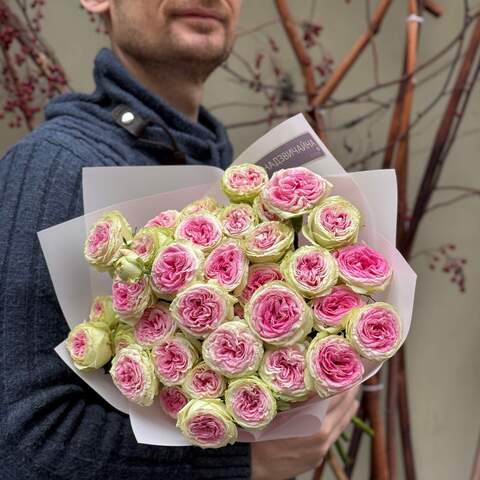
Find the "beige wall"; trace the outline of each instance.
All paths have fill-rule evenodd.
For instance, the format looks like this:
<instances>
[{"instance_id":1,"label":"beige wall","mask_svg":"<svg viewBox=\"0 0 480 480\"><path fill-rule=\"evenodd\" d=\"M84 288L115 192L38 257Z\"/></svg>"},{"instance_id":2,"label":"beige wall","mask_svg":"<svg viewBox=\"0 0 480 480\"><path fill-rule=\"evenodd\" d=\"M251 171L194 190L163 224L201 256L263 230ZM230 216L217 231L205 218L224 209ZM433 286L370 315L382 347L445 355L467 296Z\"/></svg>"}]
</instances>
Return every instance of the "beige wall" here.
<instances>
[{"instance_id":1,"label":"beige wall","mask_svg":"<svg viewBox=\"0 0 480 480\"><path fill-rule=\"evenodd\" d=\"M411 399L412 425L419 480L467 479L479 430L480 364L479 346L480 318L475 300L480 282L480 257L475 253L480 233L478 217L479 197L431 213L426 218L419 232L416 251L447 243L455 243L463 256L467 257L467 292L462 296L443 274L431 272L422 258L412 264L419 275L414 323L407 343ZM91 69L94 54L106 40L93 33L93 29L75 1L49 0L45 35L63 63L75 88L84 91L92 90ZM476 89L457 142L451 152L440 184L478 187L480 139L477 131L479 127L480 88ZM341 58L365 27L364 1L351 2L319 0L316 12L319 20L324 25L323 44L335 59ZM395 1L377 40L380 59L382 82L393 78L400 73L406 2ZM451 38L460 27L463 1L459 0L441 0L448 13L441 19L427 18L423 28L419 61L427 59ZM205 101L207 106L229 101L258 102L262 99L228 79L223 71L218 71L208 84ZM415 186L425 162L439 116L443 108L443 104L423 121L419 134L412 139L411 189ZM363 128L348 132L330 132L329 144L341 162L346 163L368 149L367 131ZM342 98L372 83L372 54L368 49L336 94L336 98ZM277 18L271 0L245 0L242 24L246 28ZM267 130L265 126L233 130L231 135L237 154ZM263 116L261 111L242 108L230 108L216 111L225 124ZM330 127L367 110L366 106L356 105L326 116ZM371 142L378 146L385 141L389 112L371 127ZM250 37L238 43L238 50L250 58L262 45L261 38ZM426 105L440 82L436 80L416 92L416 108ZM17 140L24 132L7 130L1 123L0 153ZM283 39L279 58L284 68L296 71L296 66L287 44ZM299 18L308 16L310 1L296 0L290 2ZM355 479L368 478L365 468L368 461L364 447ZM342 145L345 140L355 148L353 154L347 154ZM274 26L268 31L282 39L278 27ZM436 194L435 202L447 198Z\"/></svg>"}]
</instances>

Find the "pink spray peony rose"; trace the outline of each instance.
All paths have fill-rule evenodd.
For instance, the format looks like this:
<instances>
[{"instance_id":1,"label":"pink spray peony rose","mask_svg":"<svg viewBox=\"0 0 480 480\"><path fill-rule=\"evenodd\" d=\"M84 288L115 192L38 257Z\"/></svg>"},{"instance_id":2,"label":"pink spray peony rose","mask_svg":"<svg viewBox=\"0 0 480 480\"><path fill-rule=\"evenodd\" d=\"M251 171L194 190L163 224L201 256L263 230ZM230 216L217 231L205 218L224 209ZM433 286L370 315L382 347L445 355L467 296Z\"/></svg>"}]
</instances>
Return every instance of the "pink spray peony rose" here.
<instances>
[{"instance_id":1,"label":"pink spray peony rose","mask_svg":"<svg viewBox=\"0 0 480 480\"><path fill-rule=\"evenodd\" d=\"M306 368L305 362L306 344L299 344L271 349L266 351L259 369L259 375L272 391L274 395L280 399L288 402L293 401L301 401L307 399L310 393L311 384L311 380Z\"/></svg>"},{"instance_id":2,"label":"pink spray peony rose","mask_svg":"<svg viewBox=\"0 0 480 480\"><path fill-rule=\"evenodd\" d=\"M307 368L313 379L315 389L320 397L325 398L341 392L350 388L360 382L364 373L364 368L360 357L351 344L344 337L333 335L326 336L323 334L318 334L310 344L308 348L306 358Z\"/></svg>"},{"instance_id":3,"label":"pink spray peony rose","mask_svg":"<svg viewBox=\"0 0 480 480\"><path fill-rule=\"evenodd\" d=\"M228 237L237 239L242 238L250 232L255 226L258 219L252 207L247 204L230 204L223 209L220 215L220 219L222 223L224 234Z\"/></svg>"},{"instance_id":4,"label":"pink spray peony rose","mask_svg":"<svg viewBox=\"0 0 480 480\"><path fill-rule=\"evenodd\" d=\"M329 292L332 287L337 283L338 275L338 268L335 259L329 251L321 247L315 246L304 246L291 253L287 254L281 264L281 269L286 282L306 298L311 298L317 295Z\"/></svg>"},{"instance_id":5,"label":"pink spray peony rose","mask_svg":"<svg viewBox=\"0 0 480 480\"><path fill-rule=\"evenodd\" d=\"M177 322L179 327L187 334L197 338L203 338L212 332L222 323L233 318L233 306L236 300L216 283L211 282L207 284L199 283L192 285L178 294L175 298L170 307L173 316Z\"/></svg>"},{"instance_id":6,"label":"pink spray peony rose","mask_svg":"<svg viewBox=\"0 0 480 480\"><path fill-rule=\"evenodd\" d=\"M136 323L147 307L151 304L153 296L147 276L143 276L141 279L135 282L125 282L118 278L114 279L112 288L113 310L117 314L121 321L132 325Z\"/></svg>"},{"instance_id":7,"label":"pink spray peony rose","mask_svg":"<svg viewBox=\"0 0 480 480\"><path fill-rule=\"evenodd\" d=\"M276 401L273 395L265 383L257 377L252 376L238 379L231 382L225 394L225 401L227 410L236 422L241 426L245 428L254 430L264 428L272 421L276 414L277 410Z\"/></svg>"},{"instance_id":8,"label":"pink spray peony rose","mask_svg":"<svg viewBox=\"0 0 480 480\"><path fill-rule=\"evenodd\" d=\"M229 378L234 378L251 374L257 370L263 355L263 347L262 343L250 330L244 321L234 321L226 322L207 337L202 346L202 352L205 363L212 369Z\"/></svg>"},{"instance_id":9,"label":"pink spray peony rose","mask_svg":"<svg viewBox=\"0 0 480 480\"><path fill-rule=\"evenodd\" d=\"M362 356L371 360L382 361L392 357L401 345L401 324L399 316L395 309L389 304L382 302L376 302L351 310L347 316L346 323L346 328L347 338Z\"/></svg>"},{"instance_id":10,"label":"pink spray peony rose","mask_svg":"<svg viewBox=\"0 0 480 480\"><path fill-rule=\"evenodd\" d=\"M177 210L166 210L161 212L157 215L148 221L145 227L159 227L171 229L175 228L180 214Z\"/></svg>"},{"instance_id":11,"label":"pink spray peony rose","mask_svg":"<svg viewBox=\"0 0 480 480\"><path fill-rule=\"evenodd\" d=\"M290 226L280 222L270 221L272 222L265 222L255 227L251 233L245 238L244 245L245 251L249 259L253 263L271 263L276 262L282 258L292 245L294 240L294 231Z\"/></svg>"},{"instance_id":12,"label":"pink spray peony rose","mask_svg":"<svg viewBox=\"0 0 480 480\"><path fill-rule=\"evenodd\" d=\"M353 308L361 306L366 303L361 296L353 291L349 288L343 285L332 287L332 291L329 294L314 298L311 303L314 319L314 327L319 331L325 330L331 333L335 333L344 328L346 316Z\"/></svg>"},{"instance_id":13,"label":"pink spray peony rose","mask_svg":"<svg viewBox=\"0 0 480 480\"><path fill-rule=\"evenodd\" d=\"M195 348L191 342L181 335L177 335L169 337L158 343L152 349L153 367L158 378L163 384L168 386L175 385L181 385L189 371L198 360L198 354Z\"/></svg>"},{"instance_id":14,"label":"pink spray peony rose","mask_svg":"<svg viewBox=\"0 0 480 480\"><path fill-rule=\"evenodd\" d=\"M110 371L111 376L114 383L120 391L128 400L143 406L150 406L153 402L154 398L158 391L158 382L155 376L150 354L137 345L131 345L120 350L114 357Z\"/></svg>"},{"instance_id":15,"label":"pink spray peony rose","mask_svg":"<svg viewBox=\"0 0 480 480\"><path fill-rule=\"evenodd\" d=\"M217 246L221 242L223 233L220 221L212 214L203 212L182 219L175 232L175 238L178 240L188 240L198 247L203 251L207 253Z\"/></svg>"},{"instance_id":16,"label":"pink spray peony rose","mask_svg":"<svg viewBox=\"0 0 480 480\"><path fill-rule=\"evenodd\" d=\"M147 309L145 311L134 327L134 333L136 341L141 345L146 347L150 347L154 344L174 334L176 329L176 325L169 311L169 304L165 302L158 302L158 303Z\"/></svg>"},{"instance_id":17,"label":"pink spray peony rose","mask_svg":"<svg viewBox=\"0 0 480 480\"><path fill-rule=\"evenodd\" d=\"M201 362L192 369L188 373L183 384L184 391L192 398L198 399L205 398L212 398L212 399L221 397L226 387L226 382L224 377L210 368L203 362Z\"/></svg>"},{"instance_id":18,"label":"pink spray peony rose","mask_svg":"<svg viewBox=\"0 0 480 480\"><path fill-rule=\"evenodd\" d=\"M204 258L203 254L199 249L189 242L177 241L161 249L158 253L153 263L151 274L151 282L154 292L160 297L170 300L181 290L187 287L195 281L203 277L203 266Z\"/></svg>"},{"instance_id":19,"label":"pink spray peony rose","mask_svg":"<svg viewBox=\"0 0 480 480\"><path fill-rule=\"evenodd\" d=\"M219 448L235 442L238 434L236 426L221 400L217 399L192 399L179 412L177 418L177 426L181 431L185 438L193 444L202 448Z\"/></svg>"},{"instance_id":20,"label":"pink spray peony rose","mask_svg":"<svg viewBox=\"0 0 480 480\"><path fill-rule=\"evenodd\" d=\"M356 292L362 294L368 294L384 290L390 281L393 272L391 267L383 255L365 244L354 244L342 248L333 253L336 258L339 270L339 275L343 282Z\"/></svg>"},{"instance_id":21,"label":"pink spray peony rose","mask_svg":"<svg viewBox=\"0 0 480 480\"><path fill-rule=\"evenodd\" d=\"M284 219L300 216L311 211L323 198L327 196L332 187L330 183L322 177L303 167L298 167L276 171L265 187L262 192L262 198L267 209Z\"/></svg>"},{"instance_id":22,"label":"pink spray peony rose","mask_svg":"<svg viewBox=\"0 0 480 480\"><path fill-rule=\"evenodd\" d=\"M268 176L266 171L263 167L253 164L247 164L233 165L226 170L222 178L222 189L229 199L233 202L252 202L255 197L259 194L261 190L268 180Z\"/></svg>"},{"instance_id":23,"label":"pink spray peony rose","mask_svg":"<svg viewBox=\"0 0 480 480\"><path fill-rule=\"evenodd\" d=\"M275 345L289 345L303 340L312 328L312 316L311 311L301 296L284 282L271 282L258 289L253 295L245 307L245 319L255 334L268 344Z\"/></svg>"},{"instance_id":24,"label":"pink spray peony rose","mask_svg":"<svg viewBox=\"0 0 480 480\"><path fill-rule=\"evenodd\" d=\"M166 414L172 418L176 419L179 411L188 403L189 399L188 397L182 388L178 386L169 386L161 389L159 393L159 399L160 405L162 409Z\"/></svg>"},{"instance_id":25,"label":"pink spray peony rose","mask_svg":"<svg viewBox=\"0 0 480 480\"><path fill-rule=\"evenodd\" d=\"M253 203L253 207L255 212L259 218L261 222L272 221L283 221L280 217L268 209L262 197L262 195L258 195L255 199Z\"/></svg>"},{"instance_id":26,"label":"pink spray peony rose","mask_svg":"<svg viewBox=\"0 0 480 480\"><path fill-rule=\"evenodd\" d=\"M238 297L240 302L244 303L248 302L255 291L266 283L278 280L283 280L283 276L281 272L278 264L272 264L260 264L252 265L249 270L246 285Z\"/></svg>"},{"instance_id":27,"label":"pink spray peony rose","mask_svg":"<svg viewBox=\"0 0 480 480\"><path fill-rule=\"evenodd\" d=\"M206 278L216 280L225 290L230 291L238 288L242 288L246 281L248 273L248 261L244 252L238 243L232 239L221 244L213 250L207 258L205 263L204 272Z\"/></svg>"}]
</instances>

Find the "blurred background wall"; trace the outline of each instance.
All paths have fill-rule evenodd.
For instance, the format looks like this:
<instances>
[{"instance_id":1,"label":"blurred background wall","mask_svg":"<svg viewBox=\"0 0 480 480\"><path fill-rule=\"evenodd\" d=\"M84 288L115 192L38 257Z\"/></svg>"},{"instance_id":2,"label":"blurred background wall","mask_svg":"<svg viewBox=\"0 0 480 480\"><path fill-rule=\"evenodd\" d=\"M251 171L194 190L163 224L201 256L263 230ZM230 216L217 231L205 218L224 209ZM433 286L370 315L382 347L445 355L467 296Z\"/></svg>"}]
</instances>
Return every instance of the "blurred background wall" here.
<instances>
[{"instance_id":1,"label":"blurred background wall","mask_svg":"<svg viewBox=\"0 0 480 480\"><path fill-rule=\"evenodd\" d=\"M445 273L430 270L426 256L418 255L411 264L419 275L414 320L407 344L408 378L414 443L418 476L422 480L468 479L479 432L480 364L480 315L475 299L479 295L480 275L480 257L476 251L480 238L479 196L430 212L421 226L414 253L446 244L456 245L454 254L465 258L466 292L462 294ZM92 63L98 48L107 45L107 38L98 34L75 0L48 0L44 26L44 35L65 68L75 90L90 92L93 88ZM361 1L319 0L312 15L310 0L296 0L289 3L297 19L317 20L323 27L320 38L324 50L336 60L342 58L366 27L365 4ZM387 110L374 123L354 129L338 130L331 128L361 114L366 107L359 103L326 114L328 144L333 153L344 165L385 142L391 112ZM451 151L440 184L479 187L480 163L480 84L474 92L457 141ZM219 69L208 82L204 104L228 125L264 118L266 113L257 107L264 101L260 95L235 82L224 70ZM401 72L407 1L395 0L376 40L381 82L397 78ZM271 0L244 0L241 33L268 22L265 31L278 41L278 59L284 70L291 73L293 83L301 90L302 84L296 62L280 26ZM445 15L437 20L428 15L422 27L419 62L428 59L460 30L462 19L462 0L438 0L445 8ZM441 102L426 117L411 144L412 163L411 184L415 185L426 161L438 121L445 104ZM372 84L373 54L367 49L334 96L344 98ZM233 128L230 133L237 154L270 128L267 124ZM264 36L241 35L236 50L252 63L256 54L262 51ZM5 122L0 122L0 155L24 135L26 131L9 129ZM440 76L415 92L415 112L426 105L432 91L441 85ZM368 479L366 440L353 478ZM229 64L241 72L242 65L234 57ZM242 104L223 108L222 104L231 102ZM435 199L441 201L442 197L436 194Z\"/></svg>"}]
</instances>

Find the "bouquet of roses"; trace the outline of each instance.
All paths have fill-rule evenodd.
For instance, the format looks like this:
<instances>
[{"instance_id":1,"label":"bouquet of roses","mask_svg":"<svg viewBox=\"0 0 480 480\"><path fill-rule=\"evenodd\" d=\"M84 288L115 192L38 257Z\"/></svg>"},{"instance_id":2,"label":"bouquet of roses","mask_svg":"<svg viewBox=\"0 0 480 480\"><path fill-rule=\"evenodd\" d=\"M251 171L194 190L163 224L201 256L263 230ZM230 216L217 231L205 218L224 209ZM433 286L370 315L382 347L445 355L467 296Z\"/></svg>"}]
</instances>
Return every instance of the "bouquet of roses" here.
<instances>
[{"instance_id":1,"label":"bouquet of roses","mask_svg":"<svg viewBox=\"0 0 480 480\"><path fill-rule=\"evenodd\" d=\"M157 405L164 411L160 421L174 422L187 442L205 448L217 448L247 437L240 432L255 434L275 427L278 417L290 415L361 383L398 350L405 338L410 320L402 318L397 304L385 302L383 297L398 274L383 252L369 244L369 240L380 243L372 230L364 233L366 220L372 216L367 205L359 205L339 194L345 179L325 178L306 166L278 169L271 175L258 163L236 163L224 172L219 183L225 196L204 196L182 206L176 197L177 208L162 209L142 224L130 225L121 208L101 212L89 226L83 248L84 259L94 272L109 272L110 293L93 298L87 318L73 327L65 344L72 365L82 377L107 371L115 388L127 400L133 426L135 412ZM349 193L351 185L342 188Z\"/></svg>"}]
</instances>

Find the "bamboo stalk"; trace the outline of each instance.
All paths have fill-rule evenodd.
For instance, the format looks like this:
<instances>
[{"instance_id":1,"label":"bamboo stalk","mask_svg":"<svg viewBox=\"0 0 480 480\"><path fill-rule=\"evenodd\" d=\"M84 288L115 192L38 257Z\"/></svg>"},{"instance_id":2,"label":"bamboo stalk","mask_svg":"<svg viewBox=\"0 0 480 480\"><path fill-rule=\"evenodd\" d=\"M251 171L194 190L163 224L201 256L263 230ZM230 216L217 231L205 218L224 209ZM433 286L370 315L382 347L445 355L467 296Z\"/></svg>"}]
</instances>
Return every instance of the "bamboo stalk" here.
<instances>
[{"instance_id":1,"label":"bamboo stalk","mask_svg":"<svg viewBox=\"0 0 480 480\"><path fill-rule=\"evenodd\" d=\"M305 90L310 103L317 91L310 55L308 54L298 30L297 24L294 20L289 8L287 0L275 0L276 7L284 29L286 33L296 57L299 63L305 83Z\"/></svg>"},{"instance_id":2,"label":"bamboo stalk","mask_svg":"<svg viewBox=\"0 0 480 480\"><path fill-rule=\"evenodd\" d=\"M347 455L350 460L349 464L345 470L347 475L349 478L352 476L357 457L360 447L363 436L363 430L355 426L354 426L349 445ZM363 406L365 402L365 396L363 396L360 409L358 413L358 417L364 422L366 418Z\"/></svg>"},{"instance_id":3,"label":"bamboo stalk","mask_svg":"<svg viewBox=\"0 0 480 480\"><path fill-rule=\"evenodd\" d=\"M472 467L471 480L480 480L480 435L478 441L474 459Z\"/></svg>"},{"instance_id":4,"label":"bamboo stalk","mask_svg":"<svg viewBox=\"0 0 480 480\"><path fill-rule=\"evenodd\" d=\"M411 432L410 429L410 421L408 409L408 392L406 378L405 351L403 347L397 354L399 367L398 376L398 381L399 385L398 392L398 402L401 430L401 435L404 459L404 464L405 476L407 480L415 480L416 478L414 457Z\"/></svg>"},{"instance_id":5,"label":"bamboo stalk","mask_svg":"<svg viewBox=\"0 0 480 480\"><path fill-rule=\"evenodd\" d=\"M389 480L389 474L386 447L385 428L383 417L381 413L380 396L380 389L364 390L365 402L365 410L371 426L375 430L375 435L372 440L371 457L371 477L376 480ZM378 373L365 382L368 386L378 387L380 383L380 377Z\"/></svg>"},{"instance_id":6,"label":"bamboo stalk","mask_svg":"<svg viewBox=\"0 0 480 480\"><path fill-rule=\"evenodd\" d=\"M379 30L381 24L393 0L381 0L373 14L372 19L367 31L361 35L352 48L343 59L325 84L320 90L311 103L313 107L319 107L331 96L360 55L373 37Z\"/></svg>"},{"instance_id":7,"label":"bamboo stalk","mask_svg":"<svg viewBox=\"0 0 480 480\"><path fill-rule=\"evenodd\" d=\"M435 1L431 0L424 0L424 6L425 10L429 12L432 15L437 18L443 16L444 12L444 10L443 6L437 4Z\"/></svg>"},{"instance_id":8,"label":"bamboo stalk","mask_svg":"<svg viewBox=\"0 0 480 480\"><path fill-rule=\"evenodd\" d=\"M480 17L477 17L473 31L454 85L453 90L438 129L430 155L429 160L424 172L418 193L416 198L411 221L408 228L405 238L402 242L401 251L407 258L411 251L413 244L420 222L424 215L436 186L444 163L445 157L451 144L448 141L450 137L450 131L455 121L459 124L463 118L457 118L457 109L463 96L476 57L479 51L480 43ZM470 81L472 88L479 74L478 68Z\"/></svg>"}]
</instances>

